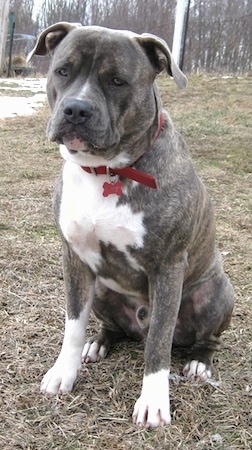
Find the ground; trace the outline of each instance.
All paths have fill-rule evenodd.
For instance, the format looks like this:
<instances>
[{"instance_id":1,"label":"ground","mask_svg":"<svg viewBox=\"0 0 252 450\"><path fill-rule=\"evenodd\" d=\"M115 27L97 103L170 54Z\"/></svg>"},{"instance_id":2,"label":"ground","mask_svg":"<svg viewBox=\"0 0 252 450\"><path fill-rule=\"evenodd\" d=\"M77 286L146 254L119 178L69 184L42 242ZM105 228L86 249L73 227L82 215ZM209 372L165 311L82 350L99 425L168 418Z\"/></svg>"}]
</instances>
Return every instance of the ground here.
<instances>
[{"instance_id":1,"label":"ground","mask_svg":"<svg viewBox=\"0 0 252 450\"><path fill-rule=\"evenodd\" d=\"M59 352L63 336L64 316L64 288L62 276L60 241L54 225L51 210L51 199L54 182L61 165L57 146L48 142L45 133L46 122L49 112L46 106L31 116L0 119L0 149L1 155L0 178L0 232L1 236L0 261L1 294L0 305L1 323L0 376L1 403L0 418L0 445L2 450L75 450L79 449L127 450L220 449L231 450L252 448L251 413L252 409L251 278L251 101L252 87L251 78L191 77L188 88L180 92L171 80L161 76L159 80L165 106L190 147L195 166L207 185L215 204L217 221L217 240L223 257L225 270L229 274L235 289L236 302L231 327L223 334L223 345L215 360L213 380L207 383L187 382L180 376L186 354L184 350L173 352L170 384L172 416L172 425L152 431L138 429L130 422L134 403L140 393L143 369L143 349L140 344L126 343L119 344L104 362L83 367L73 393L48 399L39 393L40 380ZM87 330L89 336L98 326L93 316ZM21 95L12 91L2 91L0 79L0 96Z\"/></svg>"}]
</instances>

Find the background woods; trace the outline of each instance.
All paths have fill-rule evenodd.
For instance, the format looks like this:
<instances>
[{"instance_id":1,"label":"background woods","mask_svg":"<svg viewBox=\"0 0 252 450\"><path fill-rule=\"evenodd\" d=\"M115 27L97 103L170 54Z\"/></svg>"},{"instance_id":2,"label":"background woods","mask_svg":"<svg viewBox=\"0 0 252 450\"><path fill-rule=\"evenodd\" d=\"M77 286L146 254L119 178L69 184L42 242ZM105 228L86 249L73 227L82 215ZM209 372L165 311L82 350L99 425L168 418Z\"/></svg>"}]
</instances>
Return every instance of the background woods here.
<instances>
[{"instance_id":1,"label":"background woods","mask_svg":"<svg viewBox=\"0 0 252 450\"><path fill-rule=\"evenodd\" d=\"M75 22L80 22L85 25L95 24L114 28L129 29L138 33L147 32L156 34L166 40L171 48L173 35L176 4L176 0L41 0L39 8L36 0L11 0L11 11L15 11L16 27L16 33L24 33L36 35L43 29L55 22L63 20ZM241 73L251 71L252 31L252 3L248 0L191 0L184 66L185 72L202 71L220 71Z\"/></svg>"}]
</instances>

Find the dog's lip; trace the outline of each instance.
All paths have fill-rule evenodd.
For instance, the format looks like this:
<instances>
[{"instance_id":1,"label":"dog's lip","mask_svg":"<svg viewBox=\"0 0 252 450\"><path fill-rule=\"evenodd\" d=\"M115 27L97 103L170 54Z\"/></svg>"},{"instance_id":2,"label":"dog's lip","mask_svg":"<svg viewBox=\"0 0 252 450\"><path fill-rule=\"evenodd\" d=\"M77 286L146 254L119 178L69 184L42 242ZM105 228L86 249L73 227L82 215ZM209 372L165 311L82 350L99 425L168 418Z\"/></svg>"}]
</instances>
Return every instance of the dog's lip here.
<instances>
[{"instance_id":1,"label":"dog's lip","mask_svg":"<svg viewBox=\"0 0 252 450\"><path fill-rule=\"evenodd\" d=\"M67 149L69 153L73 155L77 153L79 152L76 150L71 149Z\"/></svg>"},{"instance_id":2,"label":"dog's lip","mask_svg":"<svg viewBox=\"0 0 252 450\"><path fill-rule=\"evenodd\" d=\"M101 149L90 142L85 141L77 137L72 137L74 138L64 138L62 139L62 143L66 146L70 154L75 154L79 152L84 153L88 153L99 150Z\"/></svg>"},{"instance_id":3,"label":"dog's lip","mask_svg":"<svg viewBox=\"0 0 252 450\"><path fill-rule=\"evenodd\" d=\"M67 148L69 152L73 154L78 152L81 151L83 152L88 151L87 144L87 143L80 139L75 137L76 138L69 138L71 139L63 138L63 143Z\"/></svg>"}]
</instances>

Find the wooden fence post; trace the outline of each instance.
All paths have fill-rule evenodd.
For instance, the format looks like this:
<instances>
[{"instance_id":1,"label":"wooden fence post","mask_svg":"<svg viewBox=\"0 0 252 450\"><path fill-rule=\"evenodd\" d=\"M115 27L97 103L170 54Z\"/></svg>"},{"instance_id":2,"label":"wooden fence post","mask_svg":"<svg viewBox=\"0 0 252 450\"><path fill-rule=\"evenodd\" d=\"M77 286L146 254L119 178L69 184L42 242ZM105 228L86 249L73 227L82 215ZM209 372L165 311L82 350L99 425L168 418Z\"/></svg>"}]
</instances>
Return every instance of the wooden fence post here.
<instances>
[{"instance_id":1,"label":"wooden fence post","mask_svg":"<svg viewBox=\"0 0 252 450\"><path fill-rule=\"evenodd\" d=\"M8 31L9 19L9 8L10 0L0 0L0 76L3 74L5 58L6 57L5 53L7 36Z\"/></svg>"}]
</instances>

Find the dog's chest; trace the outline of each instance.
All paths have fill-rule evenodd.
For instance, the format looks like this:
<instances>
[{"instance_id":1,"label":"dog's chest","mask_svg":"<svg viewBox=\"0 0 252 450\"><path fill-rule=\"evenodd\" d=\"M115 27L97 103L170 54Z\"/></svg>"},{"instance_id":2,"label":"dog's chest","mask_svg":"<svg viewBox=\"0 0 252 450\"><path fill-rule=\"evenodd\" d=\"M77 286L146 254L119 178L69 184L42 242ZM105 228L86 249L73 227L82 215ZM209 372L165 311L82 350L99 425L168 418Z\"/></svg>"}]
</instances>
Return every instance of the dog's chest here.
<instances>
[{"instance_id":1,"label":"dog's chest","mask_svg":"<svg viewBox=\"0 0 252 450\"><path fill-rule=\"evenodd\" d=\"M85 172L78 166L70 162L66 162L63 172L63 185L60 209L60 225L63 235L83 262L87 263L94 272L97 272L100 266L106 262L101 252L101 244L107 245L111 244L118 250L117 257L121 254L125 257L131 266L138 270L137 263L132 257L129 252L129 248L141 248L143 245L143 240L145 233L145 229L143 223L143 213L133 213L130 204L118 205L118 196L114 194L104 197L103 194L103 186L104 182L108 182L108 177L101 175L96 176Z\"/></svg>"}]
</instances>

